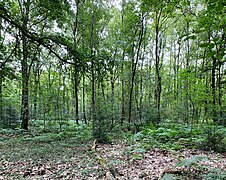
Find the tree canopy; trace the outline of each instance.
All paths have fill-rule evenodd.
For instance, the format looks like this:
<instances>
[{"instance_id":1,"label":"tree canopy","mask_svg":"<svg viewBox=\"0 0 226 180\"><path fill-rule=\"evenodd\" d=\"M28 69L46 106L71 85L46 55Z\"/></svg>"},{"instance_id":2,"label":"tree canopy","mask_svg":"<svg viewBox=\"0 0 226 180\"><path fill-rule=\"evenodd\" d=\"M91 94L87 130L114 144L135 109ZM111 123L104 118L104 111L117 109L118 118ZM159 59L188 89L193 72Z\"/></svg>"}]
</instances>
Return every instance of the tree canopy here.
<instances>
[{"instance_id":1,"label":"tree canopy","mask_svg":"<svg viewBox=\"0 0 226 180\"><path fill-rule=\"evenodd\" d=\"M93 136L101 137L104 132L110 130L117 125L125 126L130 130L144 124L155 123L170 120L174 122L191 124L205 122L212 122L225 125L225 108L226 104L225 91L225 20L225 5L224 1L208 0L149 1L145 0L134 1L123 0L119 1L93 0L59 0L55 1L47 0L2 0L0 4L0 112L1 122L8 124L5 116L8 107L12 107L20 119L22 129L29 129L29 121L36 120L57 120L60 124L70 120L75 120L77 124L82 123L93 123Z\"/></svg>"}]
</instances>

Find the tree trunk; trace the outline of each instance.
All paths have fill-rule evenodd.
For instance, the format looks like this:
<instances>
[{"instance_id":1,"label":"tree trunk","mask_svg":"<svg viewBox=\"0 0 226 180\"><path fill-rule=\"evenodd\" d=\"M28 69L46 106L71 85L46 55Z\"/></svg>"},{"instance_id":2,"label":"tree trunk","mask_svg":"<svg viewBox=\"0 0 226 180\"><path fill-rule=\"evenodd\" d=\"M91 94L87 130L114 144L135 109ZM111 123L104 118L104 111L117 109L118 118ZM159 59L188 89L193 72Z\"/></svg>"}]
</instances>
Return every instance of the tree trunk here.
<instances>
[{"instance_id":1,"label":"tree trunk","mask_svg":"<svg viewBox=\"0 0 226 180\"><path fill-rule=\"evenodd\" d=\"M221 69L221 67L222 69L221 64L219 64L218 75L218 84L217 82L218 86L218 103L220 110L219 114L221 118L223 116L222 107L222 92L221 87L222 89L221 84L222 76Z\"/></svg>"},{"instance_id":2,"label":"tree trunk","mask_svg":"<svg viewBox=\"0 0 226 180\"><path fill-rule=\"evenodd\" d=\"M3 109L3 97L2 92L3 78L3 72L2 71L3 67L0 67L0 123L2 121ZM0 28L2 25L2 20L0 17ZM0 39L1 37L2 34L1 33L1 28L0 31Z\"/></svg>"},{"instance_id":3,"label":"tree trunk","mask_svg":"<svg viewBox=\"0 0 226 180\"><path fill-rule=\"evenodd\" d=\"M79 80L78 67L77 63L78 65L78 58L76 57L74 57L74 64L75 62L74 69L74 87L75 103L75 115L76 123L78 126L79 122L79 103L78 92ZM76 2L76 16L73 29L73 33L74 47L76 51L77 46L77 42L76 38L77 38L78 19L79 9L79 5L80 1L78 0L74 1Z\"/></svg>"},{"instance_id":4,"label":"tree trunk","mask_svg":"<svg viewBox=\"0 0 226 180\"><path fill-rule=\"evenodd\" d=\"M114 124L114 119L115 121L114 116L114 104L115 106L114 101L114 81L112 76L111 78L111 97L112 95L111 100L111 108L112 112L111 117L112 115L111 120L111 125L113 128Z\"/></svg>"},{"instance_id":5,"label":"tree trunk","mask_svg":"<svg viewBox=\"0 0 226 180\"><path fill-rule=\"evenodd\" d=\"M91 88L92 93L91 104L92 119L93 123L92 132L93 130L93 136L94 138L98 138L99 123L97 118L96 111L96 93L95 72L95 62L93 50L93 34L95 19L94 20L94 15L93 13L91 20L91 25L90 42L90 47L91 63L91 79L92 83Z\"/></svg>"},{"instance_id":6,"label":"tree trunk","mask_svg":"<svg viewBox=\"0 0 226 180\"><path fill-rule=\"evenodd\" d=\"M121 72L122 79L121 82L121 99L122 97L121 104L121 125L123 125L125 118L125 100L124 85L124 63L125 53L123 49L122 59Z\"/></svg>"},{"instance_id":7,"label":"tree trunk","mask_svg":"<svg viewBox=\"0 0 226 180\"><path fill-rule=\"evenodd\" d=\"M40 78L39 73L40 75L39 68L40 68L39 64L39 60L37 60L37 62L35 64L33 68L34 82L34 94L33 106L34 108L33 113L33 117L36 121L38 114L38 94L39 82ZM40 57L40 52L39 55Z\"/></svg>"},{"instance_id":8,"label":"tree trunk","mask_svg":"<svg viewBox=\"0 0 226 180\"><path fill-rule=\"evenodd\" d=\"M123 125L125 118L125 100L124 85L124 65L125 53L125 49L123 45L122 59L121 72L121 97L122 98L121 103L121 118L120 122L122 126ZM122 29L124 26L124 4L125 4L124 0L122 0L122 12L121 17Z\"/></svg>"},{"instance_id":9,"label":"tree trunk","mask_svg":"<svg viewBox=\"0 0 226 180\"><path fill-rule=\"evenodd\" d=\"M128 125L128 130L130 130L131 121L132 111L132 99L133 93L134 83L136 72L138 62L140 53L141 47L143 41L144 27L144 15L142 14L141 26L139 34L139 41L137 49L137 50L135 63L134 60L132 61L132 72L131 85L129 97L129 110L128 121L129 127ZM134 59L135 57L134 58L134 53L132 53L133 59ZM135 34L136 36L136 33Z\"/></svg>"},{"instance_id":10,"label":"tree trunk","mask_svg":"<svg viewBox=\"0 0 226 180\"><path fill-rule=\"evenodd\" d=\"M213 121L216 123L217 120L216 115L217 117L216 104L216 83L215 85L216 81L216 62L217 64L216 59L217 58L213 57L212 66L212 70L211 74L212 72L211 77L212 77L211 80L212 81L211 84L212 92L213 102L212 100L213 106L213 115L212 113L213 117Z\"/></svg>"},{"instance_id":11,"label":"tree trunk","mask_svg":"<svg viewBox=\"0 0 226 180\"><path fill-rule=\"evenodd\" d=\"M22 98L21 115L21 120L22 120L21 124L21 128L26 130L28 129L29 113L29 90L28 86L29 78L27 66L27 61L24 60L27 58L25 54L27 53L23 53L22 68ZM25 49L27 48L23 48L23 52ZM23 47L25 44L26 43L23 43Z\"/></svg>"},{"instance_id":12,"label":"tree trunk","mask_svg":"<svg viewBox=\"0 0 226 180\"><path fill-rule=\"evenodd\" d=\"M74 91L75 95L75 113L76 123L78 126L79 122L79 106L78 91L78 76L77 69L75 66L74 71L75 71L74 74L74 89L75 93Z\"/></svg>"},{"instance_id":13,"label":"tree trunk","mask_svg":"<svg viewBox=\"0 0 226 180\"><path fill-rule=\"evenodd\" d=\"M161 67L160 62L160 53L159 55L161 48L160 50L159 43L159 34L160 30L159 27L161 11L160 10L159 15L156 11L156 19L155 36L155 62L156 78L156 90L155 94L156 106L157 112L156 123L160 123L161 119L160 109L161 95L161 89L162 91L161 82L161 78L160 71Z\"/></svg>"},{"instance_id":14,"label":"tree trunk","mask_svg":"<svg viewBox=\"0 0 226 180\"><path fill-rule=\"evenodd\" d=\"M117 46L114 52L113 59L113 61L111 69L111 74L110 78L111 86L111 108L112 112L111 117L112 115L111 120L112 120L111 123L112 127L114 126L115 116L115 82L117 78L116 79L117 75L116 77L114 70L115 65L114 60L116 59L116 55L118 50Z\"/></svg>"},{"instance_id":15,"label":"tree trunk","mask_svg":"<svg viewBox=\"0 0 226 180\"><path fill-rule=\"evenodd\" d=\"M187 38L187 47L186 62L186 70L185 85L185 118L184 116L185 120L184 118L185 123L189 123L189 90L188 92L189 88L189 79L188 81L189 75L189 68L190 52L190 47L189 38ZM189 34L189 23L187 20L186 27L186 32L188 36Z\"/></svg>"},{"instance_id":16,"label":"tree trunk","mask_svg":"<svg viewBox=\"0 0 226 180\"><path fill-rule=\"evenodd\" d=\"M141 67L140 72L141 70L140 77L140 92L139 107L139 119L141 123L143 116L142 118L143 108L143 95L144 97L143 92L143 69L145 56L146 48L146 42L144 41L143 47L143 51L142 60ZM146 29L145 28L144 34L144 38L146 35ZM146 27L147 21L145 23L145 27Z\"/></svg>"},{"instance_id":17,"label":"tree trunk","mask_svg":"<svg viewBox=\"0 0 226 180\"><path fill-rule=\"evenodd\" d=\"M217 121L217 113L216 100L217 102L216 97L216 73L217 61L216 57L212 56L212 62L211 77L211 81L212 97L212 103L213 105L212 110L213 122L216 123ZM211 37L210 33L212 32L209 32L209 44L211 41Z\"/></svg>"},{"instance_id":18,"label":"tree trunk","mask_svg":"<svg viewBox=\"0 0 226 180\"><path fill-rule=\"evenodd\" d=\"M3 102L2 89L2 84L3 82L2 73L0 69L0 123L2 121L3 109Z\"/></svg>"},{"instance_id":19,"label":"tree trunk","mask_svg":"<svg viewBox=\"0 0 226 180\"><path fill-rule=\"evenodd\" d=\"M141 71L140 76L140 91L139 96L140 94L139 101L139 119L141 122L142 118L143 104L143 69L144 59L145 45L144 46L144 50L142 60L141 66L141 70L139 71Z\"/></svg>"},{"instance_id":20,"label":"tree trunk","mask_svg":"<svg viewBox=\"0 0 226 180\"><path fill-rule=\"evenodd\" d=\"M29 112L29 75L28 56L28 42L25 34L22 31L22 42L23 56L21 61L22 73L22 96L21 115L21 128L27 130L28 130ZM23 25L22 25L24 30L27 31L28 18L29 14L30 1L28 0L25 4L25 13L21 8L21 10L23 17Z\"/></svg>"},{"instance_id":21,"label":"tree trunk","mask_svg":"<svg viewBox=\"0 0 226 180\"><path fill-rule=\"evenodd\" d=\"M82 99L83 105L83 119L85 124L88 124L86 116L86 111L85 96L85 71L83 68L83 83L82 81L83 85L82 90L82 95L83 101Z\"/></svg>"}]
</instances>

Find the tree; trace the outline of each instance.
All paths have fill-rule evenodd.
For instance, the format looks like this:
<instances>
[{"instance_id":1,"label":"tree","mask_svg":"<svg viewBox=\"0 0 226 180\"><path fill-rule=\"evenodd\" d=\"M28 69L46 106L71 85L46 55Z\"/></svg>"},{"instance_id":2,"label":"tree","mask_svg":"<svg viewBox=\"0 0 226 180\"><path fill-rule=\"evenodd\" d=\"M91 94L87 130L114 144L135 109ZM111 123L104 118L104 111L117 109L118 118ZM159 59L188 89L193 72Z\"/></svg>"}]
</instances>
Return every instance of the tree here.
<instances>
[{"instance_id":1,"label":"tree","mask_svg":"<svg viewBox=\"0 0 226 180\"><path fill-rule=\"evenodd\" d=\"M207 60L211 59L211 81L212 101L212 113L213 121L216 123L218 120L218 113L222 116L221 103L221 81L223 73L222 70L222 66L225 62L224 58L225 40L225 30L224 23L225 25L224 10L224 6L223 2L214 1L210 0L207 0L205 6L206 4L204 11L200 12L199 25L198 27L202 27L200 31L197 32L204 34L205 34L205 38L200 46L201 48L205 48L205 53L206 51L205 57ZM217 72L218 74L218 79L217 78ZM217 86L217 81L218 81L218 85ZM218 97L217 94L217 90L218 92Z\"/></svg>"},{"instance_id":2,"label":"tree","mask_svg":"<svg viewBox=\"0 0 226 180\"><path fill-rule=\"evenodd\" d=\"M139 129L137 125L151 122L157 124L167 119L177 122L193 124L201 121L208 123L211 117L215 123L224 119L226 99L224 95L225 85L225 30L224 3L212 0L193 1L185 0L170 1L166 0L161 1L153 0L132 1L122 0L120 6L113 6L114 2L103 0L70 1L60 0L56 1L44 0L33 1L29 0L8 1L2 0L0 6L0 113L4 112L9 107L21 109L21 128L28 129L29 119L55 120L61 127L65 121L72 118L78 125L82 119L86 123L91 122L93 126L93 137L98 139L106 136L107 132L117 127L118 123L130 130ZM23 97L17 102L13 101L12 97ZM21 85L14 83L16 77ZM16 92L11 91L15 88Z\"/></svg>"}]
</instances>

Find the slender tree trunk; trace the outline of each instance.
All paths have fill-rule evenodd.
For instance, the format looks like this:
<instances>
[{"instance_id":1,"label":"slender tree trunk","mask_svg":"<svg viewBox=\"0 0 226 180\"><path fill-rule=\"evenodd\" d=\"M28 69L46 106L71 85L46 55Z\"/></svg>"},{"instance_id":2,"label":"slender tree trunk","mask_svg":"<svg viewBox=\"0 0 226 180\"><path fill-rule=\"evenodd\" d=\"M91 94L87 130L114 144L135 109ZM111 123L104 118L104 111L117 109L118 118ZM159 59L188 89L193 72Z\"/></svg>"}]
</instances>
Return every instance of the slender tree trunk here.
<instances>
[{"instance_id":1,"label":"slender tree trunk","mask_svg":"<svg viewBox=\"0 0 226 180\"><path fill-rule=\"evenodd\" d=\"M152 56L152 58L149 58L148 71L147 69L148 73L148 78L149 76L148 81L148 113L152 113L150 112L152 108L152 107L151 103L153 94L152 93L153 91L151 87L152 87L152 82L151 84L152 78L152 68L153 64L152 66L153 60L154 58L153 57L154 55L152 50L150 50L150 56ZM150 119L149 119L145 122L148 123L150 122ZM152 43L154 43L153 41Z\"/></svg>"},{"instance_id":2,"label":"slender tree trunk","mask_svg":"<svg viewBox=\"0 0 226 180\"><path fill-rule=\"evenodd\" d=\"M216 100L217 102L216 97L216 73L217 61L216 57L212 56L212 63L211 76L211 80L212 96L212 103L213 105L212 110L213 122L216 123L217 121L217 113ZM212 32L209 32L209 44L211 41L211 37L210 33Z\"/></svg>"},{"instance_id":3,"label":"slender tree trunk","mask_svg":"<svg viewBox=\"0 0 226 180\"><path fill-rule=\"evenodd\" d=\"M143 68L145 55L146 47L146 45L144 41L143 52L142 61L141 65L141 69L140 72L141 70L140 77L140 91L139 106L139 118L140 122L142 121L143 105L143 95L144 97L143 92ZM146 30L144 33L144 37L146 34Z\"/></svg>"},{"instance_id":4,"label":"slender tree trunk","mask_svg":"<svg viewBox=\"0 0 226 180\"><path fill-rule=\"evenodd\" d=\"M111 96L112 96L111 98L112 102L111 102L112 118L112 123L111 121L112 128L114 125L115 117L114 113L115 115L115 110L114 112L115 108L115 83L116 79L117 79L115 74L116 74L114 71L115 64L114 61L116 59L116 55L118 50L117 46L114 52L113 59L114 59L113 62L111 69L111 74L110 78L111 86Z\"/></svg>"},{"instance_id":5,"label":"slender tree trunk","mask_svg":"<svg viewBox=\"0 0 226 180\"><path fill-rule=\"evenodd\" d=\"M3 102L2 89L3 77L2 76L2 72L0 69L0 122L2 122L3 118L2 120L3 112Z\"/></svg>"},{"instance_id":6,"label":"slender tree trunk","mask_svg":"<svg viewBox=\"0 0 226 180\"><path fill-rule=\"evenodd\" d=\"M123 45L122 59L121 70L121 95L122 100L121 101L121 122L120 120L121 125L123 125L125 118L125 100L124 85L124 65L125 53L125 49ZM124 0L122 0L122 10L121 19L122 27L124 27L124 4L125 4Z\"/></svg>"},{"instance_id":7,"label":"slender tree trunk","mask_svg":"<svg viewBox=\"0 0 226 180\"><path fill-rule=\"evenodd\" d=\"M22 96L21 115L21 128L26 130L28 129L29 113L29 75L28 56L28 42L25 34L22 31L22 43L23 55L23 59L21 60L22 72ZM21 8L21 11L23 15L23 25L22 25L24 30L27 30L28 19L29 13L30 1L28 0L25 4L25 13Z\"/></svg>"},{"instance_id":8,"label":"slender tree trunk","mask_svg":"<svg viewBox=\"0 0 226 180\"><path fill-rule=\"evenodd\" d=\"M83 101L82 99L83 103L83 117L85 124L88 124L86 116L86 109L85 94L85 71L83 68L83 78L82 85L83 83L82 90L82 95Z\"/></svg>"},{"instance_id":9,"label":"slender tree trunk","mask_svg":"<svg viewBox=\"0 0 226 180\"><path fill-rule=\"evenodd\" d=\"M92 104L91 109L92 114L93 128L93 136L94 138L98 137L99 124L96 113L96 93L95 72L95 62L93 50L93 33L95 20L94 15L93 13L91 20L91 26L90 43L90 47L91 63L91 79L92 83L91 88L92 93L91 104Z\"/></svg>"},{"instance_id":10,"label":"slender tree trunk","mask_svg":"<svg viewBox=\"0 0 226 180\"><path fill-rule=\"evenodd\" d=\"M66 104L67 106L66 97L66 92L67 90L65 81L66 77L66 71L65 73L63 67L62 69L62 81L63 85L62 83L63 88L62 93L62 105L61 109L62 111L62 119L66 119L64 118L67 116L68 110L67 112L67 108Z\"/></svg>"},{"instance_id":11,"label":"slender tree trunk","mask_svg":"<svg viewBox=\"0 0 226 180\"><path fill-rule=\"evenodd\" d=\"M78 76L77 69L75 66L74 72L75 70L74 75L74 86L75 100L75 113L76 123L78 126L79 122L79 106L78 91Z\"/></svg>"},{"instance_id":12,"label":"slender tree trunk","mask_svg":"<svg viewBox=\"0 0 226 180\"><path fill-rule=\"evenodd\" d=\"M79 124L79 101L78 94L79 78L78 66L77 64L78 58L76 57L74 57L74 64L75 62L74 69L74 87L75 103L75 114L76 124ZM77 36L78 22L79 6L80 1L78 0L76 0L76 16L74 24L73 31L74 47L76 51L77 46L77 42L76 40Z\"/></svg>"},{"instance_id":13,"label":"slender tree trunk","mask_svg":"<svg viewBox=\"0 0 226 180\"><path fill-rule=\"evenodd\" d=\"M133 93L134 83L136 72L138 62L140 53L141 47L143 41L144 27L144 15L142 14L141 26L139 34L139 41L137 51L135 62L133 59L132 64L132 72L131 85L129 97L129 108L128 121L129 127L128 125L128 130L130 130L131 121L132 111L132 101ZM135 58L134 55L134 53L131 54L133 54L133 58Z\"/></svg>"},{"instance_id":14,"label":"slender tree trunk","mask_svg":"<svg viewBox=\"0 0 226 180\"><path fill-rule=\"evenodd\" d=\"M40 75L39 68L40 68L39 64L39 60L38 59L33 68L34 80L34 97L33 104L34 108L33 117L36 121L38 114L38 94L39 82L40 78L39 73Z\"/></svg>"},{"instance_id":15,"label":"slender tree trunk","mask_svg":"<svg viewBox=\"0 0 226 180\"><path fill-rule=\"evenodd\" d=\"M161 89L162 91L161 82L161 78L160 71L161 67L160 62L160 53L159 55L161 48L160 50L159 43L159 35L160 31L159 27L161 12L161 10L158 14L156 11L156 19L155 36L155 62L156 78L156 90L155 94L156 104L157 114L156 123L160 123L161 119L160 109L161 95Z\"/></svg>"},{"instance_id":16,"label":"slender tree trunk","mask_svg":"<svg viewBox=\"0 0 226 180\"><path fill-rule=\"evenodd\" d=\"M179 87L179 82L178 84L179 74L178 76L179 69L180 55L181 48L181 44L179 41L178 45L179 45L178 49L178 53L176 63L176 98L177 106L179 104L179 100L178 96L179 92L178 93Z\"/></svg>"},{"instance_id":17,"label":"slender tree trunk","mask_svg":"<svg viewBox=\"0 0 226 180\"><path fill-rule=\"evenodd\" d=\"M115 96L114 90L115 86L114 85L114 81L112 76L111 79L111 94L112 98L111 96L112 100L112 108L111 106L112 110L111 124L112 128L114 125L114 114L113 116L114 110L114 105L115 107L114 100L115 102L114 94Z\"/></svg>"},{"instance_id":18,"label":"slender tree trunk","mask_svg":"<svg viewBox=\"0 0 226 180\"><path fill-rule=\"evenodd\" d=\"M206 124L208 124L208 118L209 120L208 113L208 105L209 103L207 99L203 102L205 102L204 113L204 117L203 121L206 121ZM205 93L207 94L208 93L209 85L209 80L206 76L205 81Z\"/></svg>"},{"instance_id":19,"label":"slender tree trunk","mask_svg":"<svg viewBox=\"0 0 226 180\"><path fill-rule=\"evenodd\" d=\"M121 73L122 78L121 81L121 99L122 97L121 104L121 125L123 125L125 118L125 99L124 84L124 63L125 53L123 49L122 58Z\"/></svg>"},{"instance_id":20,"label":"slender tree trunk","mask_svg":"<svg viewBox=\"0 0 226 180\"><path fill-rule=\"evenodd\" d=\"M218 69L219 67L218 72L218 84L217 82L218 86L218 103L220 110L220 114L219 114L221 118L223 116L222 107L222 97L221 82L222 78L221 73L221 64L219 64L219 65Z\"/></svg>"},{"instance_id":21,"label":"slender tree trunk","mask_svg":"<svg viewBox=\"0 0 226 180\"><path fill-rule=\"evenodd\" d=\"M190 52L190 48L189 37L187 40L187 44L186 48L187 46L186 62L186 69L187 73L186 71L185 84L185 118L184 116L185 123L189 123L189 90L188 92L189 88L189 79L188 81L189 73L189 68ZM189 34L189 23L187 20L186 27L187 34Z\"/></svg>"},{"instance_id":22,"label":"slender tree trunk","mask_svg":"<svg viewBox=\"0 0 226 180\"><path fill-rule=\"evenodd\" d=\"M26 46L27 46L25 42L24 44L25 39L23 39L23 52L22 69L22 98L21 115L21 120L22 120L21 124L21 128L26 130L28 129L29 113L29 87L28 89L29 79L27 63L27 54L25 45Z\"/></svg>"},{"instance_id":23,"label":"slender tree trunk","mask_svg":"<svg viewBox=\"0 0 226 180\"><path fill-rule=\"evenodd\" d=\"M142 74L143 69L142 66L143 66L143 62L142 61L141 69L141 73L140 77L141 75L140 80L140 91L139 106L139 119L141 122L142 118L143 104L143 74L142 76L143 72Z\"/></svg>"},{"instance_id":24,"label":"slender tree trunk","mask_svg":"<svg viewBox=\"0 0 226 180\"><path fill-rule=\"evenodd\" d=\"M2 68L4 67L0 67L0 122L2 122L3 108L3 97L2 92L3 78L3 73L1 68ZM2 20L0 17L0 28L2 25ZM2 34L1 32L1 28L0 30L0 39Z\"/></svg>"},{"instance_id":25,"label":"slender tree trunk","mask_svg":"<svg viewBox=\"0 0 226 180\"><path fill-rule=\"evenodd\" d=\"M98 130L97 128L98 124L98 122L96 114L96 97L95 78L94 61L93 56L91 62L91 66L92 82L92 112L93 128L93 133L94 137L95 137Z\"/></svg>"},{"instance_id":26,"label":"slender tree trunk","mask_svg":"<svg viewBox=\"0 0 226 180\"><path fill-rule=\"evenodd\" d=\"M130 130L131 123L132 109L132 98L133 94L134 82L136 71L136 69L134 67L135 65L133 61L132 70L132 74L131 83L131 87L129 93L129 102L128 117L128 130Z\"/></svg>"},{"instance_id":27,"label":"slender tree trunk","mask_svg":"<svg viewBox=\"0 0 226 180\"><path fill-rule=\"evenodd\" d=\"M212 76L211 74L212 80L211 85L212 91L212 95L213 99L212 103L213 101L213 121L216 122L217 111L216 110L216 83L215 85L216 81L216 62L217 64L216 59L217 58L213 57L212 66L212 74L211 72Z\"/></svg>"}]
</instances>

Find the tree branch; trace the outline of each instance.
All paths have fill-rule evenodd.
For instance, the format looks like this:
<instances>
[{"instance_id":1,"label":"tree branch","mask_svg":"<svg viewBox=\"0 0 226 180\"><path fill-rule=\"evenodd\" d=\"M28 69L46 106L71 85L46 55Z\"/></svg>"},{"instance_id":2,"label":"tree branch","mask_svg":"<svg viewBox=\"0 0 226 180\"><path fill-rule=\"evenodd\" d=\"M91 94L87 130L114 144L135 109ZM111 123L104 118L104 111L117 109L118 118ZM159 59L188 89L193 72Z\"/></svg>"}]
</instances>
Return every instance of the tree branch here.
<instances>
[{"instance_id":1,"label":"tree branch","mask_svg":"<svg viewBox=\"0 0 226 180\"><path fill-rule=\"evenodd\" d=\"M74 55L75 54L78 52L73 49L73 45L68 42L66 42L65 38L61 36L55 36L51 35L47 36L41 36L40 34L32 32L28 32L30 31L24 29L20 24L13 20L11 18L7 11L4 7L0 6L0 17L13 26L18 29L29 39L41 45L46 48L53 54L62 62L74 65L76 64L72 62L66 60L66 58L63 58L56 52L50 47L52 42L58 45L62 45L67 47L67 50L72 51Z\"/></svg>"},{"instance_id":2,"label":"tree branch","mask_svg":"<svg viewBox=\"0 0 226 180\"><path fill-rule=\"evenodd\" d=\"M16 37L16 42L15 46L8 57L5 59L5 61L0 64L0 69L3 69L5 65L9 60L14 53L17 48L19 44L18 37Z\"/></svg>"}]
</instances>

